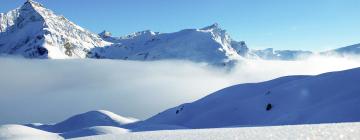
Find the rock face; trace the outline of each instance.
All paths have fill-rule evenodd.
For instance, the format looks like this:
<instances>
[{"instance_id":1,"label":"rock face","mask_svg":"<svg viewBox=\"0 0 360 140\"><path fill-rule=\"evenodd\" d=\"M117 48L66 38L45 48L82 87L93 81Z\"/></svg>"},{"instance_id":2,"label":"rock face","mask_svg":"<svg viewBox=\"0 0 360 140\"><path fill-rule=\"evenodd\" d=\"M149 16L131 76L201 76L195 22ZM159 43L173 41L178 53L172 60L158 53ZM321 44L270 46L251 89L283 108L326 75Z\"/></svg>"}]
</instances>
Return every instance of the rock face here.
<instances>
[{"instance_id":1,"label":"rock face","mask_svg":"<svg viewBox=\"0 0 360 140\"><path fill-rule=\"evenodd\" d=\"M101 47L112 44L103 40L97 35L90 32L78 26L65 18L65 17L56 15L50 10L45 8L40 4L31 0L28 0L24 5L5 14L0 14L0 54L20 55L29 58L49 58L54 59L77 58L85 58L88 52L95 47Z\"/></svg>"}]
</instances>

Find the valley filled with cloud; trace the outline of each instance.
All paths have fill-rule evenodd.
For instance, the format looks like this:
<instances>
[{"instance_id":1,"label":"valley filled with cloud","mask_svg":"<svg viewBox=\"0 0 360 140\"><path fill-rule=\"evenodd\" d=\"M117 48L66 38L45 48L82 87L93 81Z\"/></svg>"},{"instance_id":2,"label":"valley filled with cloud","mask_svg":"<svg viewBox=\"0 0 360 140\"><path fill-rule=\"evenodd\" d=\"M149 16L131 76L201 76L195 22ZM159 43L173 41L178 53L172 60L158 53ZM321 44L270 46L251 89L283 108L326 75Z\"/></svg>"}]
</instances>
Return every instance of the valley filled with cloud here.
<instances>
[{"instance_id":1,"label":"valley filled with cloud","mask_svg":"<svg viewBox=\"0 0 360 140\"><path fill-rule=\"evenodd\" d=\"M332 71L346 70L360 66L360 59L355 57L336 57L314 56L309 58L295 61L252 60L246 59L242 60L234 67L230 70L226 70L220 67L213 67L202 64L184 61L177 61L171 60L144 62L136 61L83 59L67 60L38 60L8 57L1 58L0 63L1 67L0 72L0 113L1 114L0 124L4 124L15 123L20 124L37 122L42 123L52 123L61 121L70 116L82 112L101 109L108 110L121 115L141 119L146 119L164 110L186 102L191 102L201 98L225 87L238 84L245 83L259 82L273 79L281 76L296 75L314 75Z\"/></svg>"}]
</instances>

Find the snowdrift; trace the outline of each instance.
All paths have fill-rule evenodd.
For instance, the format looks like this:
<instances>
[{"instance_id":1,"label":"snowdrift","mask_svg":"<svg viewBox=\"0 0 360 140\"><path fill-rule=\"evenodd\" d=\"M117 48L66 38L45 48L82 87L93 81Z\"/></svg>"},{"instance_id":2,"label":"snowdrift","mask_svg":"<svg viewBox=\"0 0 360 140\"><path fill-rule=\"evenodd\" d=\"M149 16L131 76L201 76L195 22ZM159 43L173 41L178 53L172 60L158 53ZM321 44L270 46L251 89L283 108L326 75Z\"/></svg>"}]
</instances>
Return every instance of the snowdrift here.
<instances>
[{"instance_id":1,"label":"snowdrift","mask_svg":"<svg viewBox=\"0 0 360 140\"><path fill-rule=\"evenodd\" d=\"M25 126L19 125L2 125L4 126L0 126L0 139L3 140L20 140L24 139L29 140L59 140L63 139L62 137L54 133L52 133L40 130Z\"/></svg>"}]
</instances>

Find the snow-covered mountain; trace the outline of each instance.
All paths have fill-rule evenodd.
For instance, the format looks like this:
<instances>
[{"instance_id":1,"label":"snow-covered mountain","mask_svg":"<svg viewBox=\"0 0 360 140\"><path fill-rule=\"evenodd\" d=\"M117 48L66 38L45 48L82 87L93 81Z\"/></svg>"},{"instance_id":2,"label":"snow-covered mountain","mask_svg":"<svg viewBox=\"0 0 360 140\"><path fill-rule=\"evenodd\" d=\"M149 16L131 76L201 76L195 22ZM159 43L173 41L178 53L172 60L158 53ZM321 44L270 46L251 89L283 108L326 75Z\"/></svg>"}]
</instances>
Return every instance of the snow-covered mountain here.
<instances>
[{"instance_id":1,"label":"snow-covered mountain","mask_svg":"<svg viewBox=\"0 0 360 140\"><path fill-rule=\"evenodd\" d=\"M360 44L354 44L356 45L352 45L344 47L329 51L323 52L322 53L322 54L327 55L337 55L341 56L352 55L359 55L360 53Z\"/></svg>"},{"instance_id":2,"label":"snow-covered mountain","mask_svg":"<svg viewBox=\"0 0 360 140\"><path fill-rule=\"evenodd\" d=\"M84 29L63 17L56 14L39 3L29 0L23 6L4 14L0 14L0 32L0 54L21 55L30 58L48 58L53 59L76 58L86 58L84 57L134 60L154 60L171 59L188 60L198 62L204 62L210 64L223 65L234 61L247 54L248 49L244 41L240 42L235 41L222 29L216 24L200 29L188 29L173 33L160 33L148 31L137 32L127 36L118 38L112 37L110 32L105 31L98 35L92 33Z\"/></svg>"},{"instance_id":3,"label":"snow-covered mountain","mask_svg":"<svg viewBox=\"0 0 360 140\"><path fill-rule=\"evenodd\" d=\"M249 53L253 54L253 56L266 60L295 60L308 57L314 54L310 51L294 50L275 50L272 48L266 48L268 49L260 50L251 50L251 52Z\"/></svg>"},{"instance_id":4,"label":"snow-covered mountain","mask_svg":"<svg viewBox=\"0 0 360 140\"><path fill-rule=\"evenodd\" d=\"M242 56L246 56L248 49L245 42L236 42L227 34L225 30L221 29L218 24L212 24L214 25L199 29L187 29L172 33L165 33L153 32L149 30L138 32L120 38L111 37L111 33L105 31L99 34L104 40L117 44L108 47L100 48L96 48L98 53L94 54L93 57L114 59L135 60L141 60L146 61L168 59L173 59L188 60L198 62L206 62L211 64L224 65L232 61L238 60Z\"/></svg>"},{"instance_id":5,"label":"snow-covered mountain","mask_svg":"<svg viewBox=\"0 0 360 140\"><path fill-rule=\"evenodd\" d=\"M243 58L273 60L295 60L313 55L311 51L291 50L275 50L270 48L262 50L254 50L249 48L244 41L236 41L230 37L230 35L217 24L214 24L204 28L198 29L187 29L172 33L165 33L153 32L149 30L138 32L122 37L112 37L111 32L105 31L97 35L92 33L68 20L64 17L56 14L39 3L29 0L20 7L9 12L0 14L0 54L15 55L20 55L29 58L46 58L55 59L78 58L98 58L117 59L146 61L170 59L183 60L187 60L197 62L201 62L213 65L230 65ZM346 47L323 53L321 54L360 54L358 45Z\"/></svg>"},{"instance_id":6,"label":"snow-covered mountain","mask_svg":"<svg viewBox=\"0 0 360 140\"><path fill-rule=\"evenodd\" d=\"M295 60L308 57L314 54L312 51L292 50L275 50L271 48L260 50L251 49L246 45L245 41L235 41L227 34L225 30L221 29L218 24L212 24L214 25L199 29L187 29L173 33L165 33L153 32L149 30L138 32L122 37L112 37L111 33L107 31L104 31L99 34L104 40L117 44L109 47L101 48L95 52L101 52L93 55L93 57L100 58L122 59L127 60L150 60L173 59L183 59L198 62L209 62L217 64L225 64L228 62L236 61L240 58L274 60Z\"/></svg>"},{"instance_id":7,"label":"snow-covered mountain","mask_svg":"<svg viewBox=\"0 0 360 140\"><path fill-rule=\"evenodd\" d=\"M360 78L360 68L345 71L328 73L315 76L294 76L284 77L262 83L242 84L223 89L195 102L178 106L165 111L143 122L145 124L160 124L175 125L190 128L210 128L240 126L256 126L298 124L332 123L337 122L353 122L360 121L360 112L357 108L360 104Z\"/></svg>"},{"instance_id":8,"label":"snow-covered mountain","mask_svg":"<svg viewBox=\"0 0 360 140\"><path fill-rule=\"evenodd\" d=\"M31 0L29 0L20 7L5 14L1 13L0 16L0 54L21 55L28 58L49 58L53 59L76 58L85 58L92 48L106 46L112 44L103 40L97 35L90 32L78 26L64 17L56 15L51 10L47 9L40 4Z\"/></svg>"}]
</instances>

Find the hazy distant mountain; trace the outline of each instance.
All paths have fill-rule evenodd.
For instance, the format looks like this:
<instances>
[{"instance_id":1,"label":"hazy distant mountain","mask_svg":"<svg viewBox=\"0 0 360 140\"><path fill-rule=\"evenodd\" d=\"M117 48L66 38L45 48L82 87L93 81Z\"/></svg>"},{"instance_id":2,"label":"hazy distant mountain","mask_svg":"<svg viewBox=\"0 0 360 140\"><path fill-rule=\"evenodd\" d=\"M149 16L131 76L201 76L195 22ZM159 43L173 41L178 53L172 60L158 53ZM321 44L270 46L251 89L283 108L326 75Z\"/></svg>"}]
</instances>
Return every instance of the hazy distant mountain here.
<instances>
[{"instance_id":1,"label":"hazy distant mountain","mask_svg":"<svg viewBox=\"0 0 360 140\"><path fill-rule=\"evenodd\" d=\"M251 50L251 53L255 54L253 55L262 59L269 60L295 60L308 57L314 54L314 53L310 51L294 50L275 50L272 48L267 48L269 49L259 50Z\"/></svg>"},{"instance_id":2,"label":"hazy distant mountain","mask_svg":"<svg viewBox=\"0 0 360 140\"><path fill-rule=\"evenodd\" d=\"M340 56L353 55L359 55L360 53L360 44L354 44L356 45L352 45L340 48L337 49L324 52L321 54L328 55L336 55Z\"/></svg>"}]
</instances>

